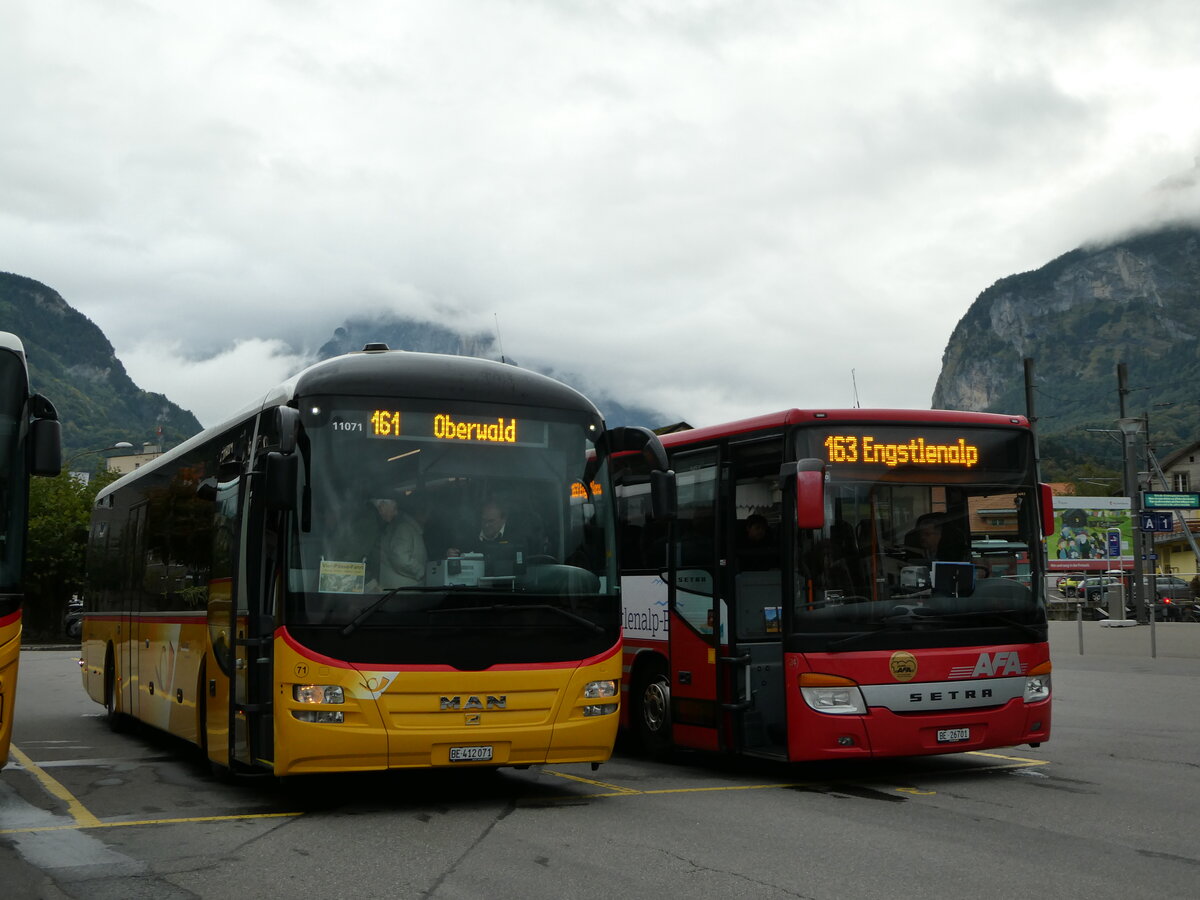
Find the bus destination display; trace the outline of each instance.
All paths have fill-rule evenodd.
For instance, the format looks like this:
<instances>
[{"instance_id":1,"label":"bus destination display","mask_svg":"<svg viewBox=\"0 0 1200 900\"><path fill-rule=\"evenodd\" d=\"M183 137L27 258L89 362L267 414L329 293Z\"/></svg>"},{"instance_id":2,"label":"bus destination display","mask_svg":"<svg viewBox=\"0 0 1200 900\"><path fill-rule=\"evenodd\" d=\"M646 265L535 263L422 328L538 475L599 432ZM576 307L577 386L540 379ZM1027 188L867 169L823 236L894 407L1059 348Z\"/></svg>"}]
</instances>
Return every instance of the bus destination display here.
<instances>
[{"instance_id":1,"label":"bus destination display","mask_svg":"<svg viewBox=\"0 0 1200 900\"><path fill-rule=\"evenodd\" d=\"M877 465L892 468L902 465L973 468L980 462L980 448L961 437L948 443L929 441L924 437L915 437L902 442L869 434L830 434L825 439L826 461L835 464L849 463L863 465Z\"/></svg>"},{"instance_id":2,"label":"bus destination display","mask_svg":"<svg viewBox=\"0 0 1200 900\"><path fill-rule=\"evenodd\" d=\"M389 438L408 437L427 438L431 436L436 440L517 444L518 440L518 419L501 417L485 421L474 421L457 418L447 413L403 417L399 410L374 409L368 418L369 434L374 437ZM402 428L402 422L412 418L418 419L416 427L407 431Z\"/></svg>"},{"instance_id":3,"label":"bus destination display","mask_svg":"<svg viewBox=\"0 0 1200 900\"><path fill-rule=\"evenodd\" d=\"M978 478L985 474L1001 482L1024 476L1032 460L1032 437L1026 429L993 427L963 428L929 426L921 427L887 424L806 430L801 432L800 456L818 457L841 477L905 477L951 479Z\"/></svg>"}]
</instances>

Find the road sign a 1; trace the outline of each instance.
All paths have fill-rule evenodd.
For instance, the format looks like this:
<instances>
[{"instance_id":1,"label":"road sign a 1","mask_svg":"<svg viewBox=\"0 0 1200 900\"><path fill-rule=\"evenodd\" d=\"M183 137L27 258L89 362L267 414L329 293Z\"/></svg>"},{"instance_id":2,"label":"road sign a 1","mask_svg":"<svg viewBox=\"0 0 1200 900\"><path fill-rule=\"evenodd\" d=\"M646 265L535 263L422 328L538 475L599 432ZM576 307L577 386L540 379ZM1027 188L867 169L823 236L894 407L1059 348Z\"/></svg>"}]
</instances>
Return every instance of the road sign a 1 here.
<instances>
[{"instance_id":1,"label":"road sign a 1","mask_svg":"<svg viewBox=\"0 0 1200 900\"><path fill-rule=\"evenodd\" d=\"M1152 532L1157 533L1173 531L1172 517L1172 513L1152 512L1143 512L1139 514L1140 522L1140 530L1143 532Z\"/></svg>"}]
</instances>

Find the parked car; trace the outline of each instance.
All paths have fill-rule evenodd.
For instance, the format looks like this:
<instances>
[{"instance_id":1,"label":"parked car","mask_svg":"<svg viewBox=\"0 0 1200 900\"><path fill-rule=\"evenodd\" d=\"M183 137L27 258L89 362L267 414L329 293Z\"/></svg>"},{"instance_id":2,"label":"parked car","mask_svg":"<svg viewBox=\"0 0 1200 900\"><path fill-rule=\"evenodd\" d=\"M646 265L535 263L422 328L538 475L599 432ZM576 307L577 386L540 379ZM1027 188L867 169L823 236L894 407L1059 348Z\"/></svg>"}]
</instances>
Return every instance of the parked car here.
<instances>
[{"instance_id":1,"label":"parked car","mask_svg":"<svg viewBox=\"0 0 1200 900\"><path fill-rule=\"evenodd\" d=\"M1145 596L1154 598L1154 619L1161 622L1174 621L1200 621L1200 607L1194 597L1190 584L1177 576L1167 575L1145 575L1143 581L1145 588ZM1086 579L1081 588L1089 602L1104 605L1108 602L1103 588L1125 582L1119 573L1110 572L1105 575ZM1124 585L1126 592L1125 600L1127 617L1134 618L1137 614L1131 605L1132 599L1128 594L1128 585Z\"/></svg>"},{"instance_id":2,"label":"parked car","mask_svg":"<svg viewBox=\"0 0 1200 900\"><path fill-rule=\"evenodd\" d=\"M1190 584L1177 576L1167 575L1147 577L1148 588L1152 589L1155 600L1155 616L1157 621L1180 621L1195 620L1196 614L1196 606Z\"/></svg>"},{"instance_id":3,"label":"parked car","mask_svg":"<svg viewBox=\"0 0 1200 900\"><path fill-rule=\"evenodd\" d=\"M1089 603L1103 603L1106 598L1106 588L1123 584L1120 573L1109 572L1099 576L1092 576L1084 578L1076 588L1076 596L1084 596Z\"/></svg>"},{"instance_id":4,"label":"parked car","mask_svg":"<svg viewBox=\"0 0 1200 900\"><path fill-rule=\"evenodd\" d=\"M1070 597L1075 596L1079 584L1083 581L1086 576L1084 572L1070 572L1057 579L1056 586L1057 590L1066 597Z\"/></svg>"}]
</instances>

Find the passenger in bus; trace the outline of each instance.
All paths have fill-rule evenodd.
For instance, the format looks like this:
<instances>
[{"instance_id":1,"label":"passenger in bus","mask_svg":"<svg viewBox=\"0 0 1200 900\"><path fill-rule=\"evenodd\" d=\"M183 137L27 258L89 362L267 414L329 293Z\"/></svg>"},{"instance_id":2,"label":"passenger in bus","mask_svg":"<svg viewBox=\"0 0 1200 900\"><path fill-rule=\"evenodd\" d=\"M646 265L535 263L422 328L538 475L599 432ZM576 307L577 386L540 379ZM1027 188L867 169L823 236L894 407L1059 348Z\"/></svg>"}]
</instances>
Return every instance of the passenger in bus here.
<instances>
[{"instance_id":1,"label":"passenger in bus","mask_svg":"<svg viewBox=\"0 0 1200 900\"><path fill-rule=\"evenodd\" d=\"M919 516L913 528L905 537L905 547L919 557L931 560L936 559L942 533L942 518L939 514L927 513Z\"/></svg>"},{"instance_id":2,"label":"passenger in bus","mask_svg":"<svg viewBox=\"0 0 1200 900\"><path fill-rule=\"evenodd\" d=\"M741 531L737 547L739 566L741 571L759 571L779 568L779 555L777 545L766 518L760 514L751 514L741 524Z\"/></svg>"},{"instance_id":3,"label":"passenger in bus","mask_svg":"<svg viewBox=\"0 0 1200 900\"><path fill-rule=\"evenodd\" d=\"M528 543L523 531L509 524L506 507L497 500L491 499L481 505L479 516L479 529L477 533L458 542L457 546L447 549L447 557L456 557L464 553L483 553L486 574L496 576L514 575L518 554L524 556L528 551Z\"/></svg>"},{"instance_id":4,"label":"passenger in bus","mask_svg":"<svg viewBox=\"0 0 1200 900\"><path fill-rule=\"evenodd\" d=\"M917 518L914 529L907 534L904 546L916 556L931 561L966 561L965 548L947 517L940 513L926 513Z\"/></svg>"},{"instance_id":5,"label":"passenger in bus","mask_svg":"<svg viewBox=\"0 0 1200 900\"><path fill-rule=\"evenodd\" d=\"M429 517L429 505L423 496L416 494L407 497L402 504L390 498L377 501L377 508L383 524L379 547L379 585L383 590L420 585L424 583L428 555L424 537L425 525Z\"/></svg>"}]
</instances>

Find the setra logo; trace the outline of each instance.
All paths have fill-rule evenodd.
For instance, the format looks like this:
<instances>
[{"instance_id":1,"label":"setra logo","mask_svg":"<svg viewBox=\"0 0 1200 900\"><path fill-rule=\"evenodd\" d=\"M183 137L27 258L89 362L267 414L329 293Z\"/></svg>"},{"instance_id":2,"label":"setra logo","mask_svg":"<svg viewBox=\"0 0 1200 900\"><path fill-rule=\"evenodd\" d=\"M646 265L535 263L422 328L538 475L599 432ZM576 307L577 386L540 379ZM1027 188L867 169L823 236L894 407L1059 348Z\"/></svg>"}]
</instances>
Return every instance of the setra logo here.
<instances>
[{"instance_id":1,"label":"setra logo","mask_svg":"<svg viewBox=\"0 0 1200 900\"><path fill-rule=\"evenodd\" d=\"M897 681L906 682L913 680L917 674L918 664L916 657L907 651L895 651L889 659L889 667L892 675Z\"/></svg>"}]
</instances>

